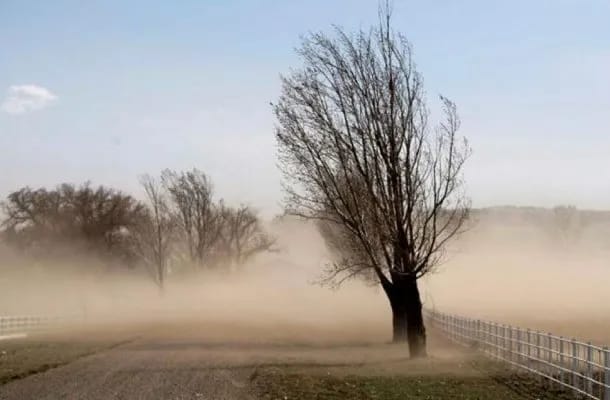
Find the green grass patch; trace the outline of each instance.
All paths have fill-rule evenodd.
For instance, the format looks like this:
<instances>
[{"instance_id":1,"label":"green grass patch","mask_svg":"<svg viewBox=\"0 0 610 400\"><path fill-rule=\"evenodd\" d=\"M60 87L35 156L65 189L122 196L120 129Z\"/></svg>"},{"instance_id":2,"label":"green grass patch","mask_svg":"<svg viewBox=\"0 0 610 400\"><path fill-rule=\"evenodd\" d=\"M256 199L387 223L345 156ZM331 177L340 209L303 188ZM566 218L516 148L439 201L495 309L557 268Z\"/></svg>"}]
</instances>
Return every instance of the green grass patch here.
<instances>
[{"instance_id":1,"label":"green grass patch","mask_svg":"<svg viewBox=\"0 0 610 400\"><path fill-rule=\"evenodd\" d=\"M331 375L309 375L260 372L255 378L253 384L256 389L257 394L261 399L276 400L300 399L304 400L311 399L396 400L474 399L490 399L522 400L527 398L490 378L482 377L459 378L453 377L421 377L403 376L389 377L385 376L375 377L353 376L339 377Z\"/></svg>"},{"instance_id":2,"label":"green grass patch","mask_svg":"<svg viewBox=\"0 0 610 400\"><path fill-rule=\"evenodd\" d=\"M34 338L4 340L0 341L0 385L16 379L20 379L33 374L43 372L49 369L64 365L81 357L93 354L99 351L114 347L124 342L104 340L68 339L62 339L56 338L52 339L32 337Z\"/></svg>"}]
</instances>

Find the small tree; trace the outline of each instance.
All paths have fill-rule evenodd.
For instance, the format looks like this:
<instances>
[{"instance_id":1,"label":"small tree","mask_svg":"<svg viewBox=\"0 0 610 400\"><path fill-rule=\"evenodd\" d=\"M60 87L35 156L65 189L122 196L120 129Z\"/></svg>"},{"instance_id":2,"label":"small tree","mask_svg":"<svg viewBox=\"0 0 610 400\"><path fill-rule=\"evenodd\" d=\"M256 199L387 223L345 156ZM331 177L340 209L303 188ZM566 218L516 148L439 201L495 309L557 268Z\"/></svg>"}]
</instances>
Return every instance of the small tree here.
<instances>
[{"instance_id":1,"label":"small tree","mask_svg":"<svg viewBox=\"0 0 610 400\"><path fill-rule=\"evenodd\" d=\"M172 210L183 236L183 240L186 244L188 256L191 263L200 267L208 265L212 254L220 239L222 227L222 217L219 211L219 207L213 202L213 184L206 174L196 169L190 171L177 173L168 169L162 172L162 181L169 194Z\"/></svg>"},{"instance_id":2,"label":"small tree","mask_svg":"<svg viewBox=\"0 0 610 400\"><path fill-rule=\"evenodd\" d=\"M146 217L141 219L140 223L135 226L133 232L134 246L141 259L144 263L154 282L158 285L160 292L164 290L168 264L171 254L175 230L175 222L171 215L164 189L160 182L148 175L141 176L140 181L145 191L148 202L146 210Z\"/></svg>"},{"instance_id":3,"label":"small tree","mask_svg":"<svg viewBox=\"0 0 610 400\"><path fill-rule=\"evenodd\" d=\"M223 250L225 261L228 261L230 265L238 266L242 265L253 256L259 253L271 250L275 242L273 238L265 232L255 211L244 204L237 208L223 207L222 212L222 222L221 247Z\"/></svg>"},{"instance_id":4,"label":"small tree","mask_svg":"<svg viewBox=\"0 0 610 400\"><path fill-rule=\"evenodd\" d=\"M321 222L321 231L336 257L326 277L328 281L341 282L348 277L363 276L374 279L385 289L393 314L393 341L408 341L411 357L426 356L426 338L417 280L431 271L441 261L446 243L459 232L468 215L469 203L462 190L462 167L470 152L467 142L458 138L459 120L454 103L441 96L444 119L435 129L430 127L422 80L413 63L411 47L404 37L391 31L389 9L381 11L379 27L351 35L337 28L333 37L320 33L311 35L304 40L299 51L304 66L282 79L282 95L273 108L278 121L277 138L280 164L284 174L288 199L286 212Z\"/></svg>"}]
</instances>

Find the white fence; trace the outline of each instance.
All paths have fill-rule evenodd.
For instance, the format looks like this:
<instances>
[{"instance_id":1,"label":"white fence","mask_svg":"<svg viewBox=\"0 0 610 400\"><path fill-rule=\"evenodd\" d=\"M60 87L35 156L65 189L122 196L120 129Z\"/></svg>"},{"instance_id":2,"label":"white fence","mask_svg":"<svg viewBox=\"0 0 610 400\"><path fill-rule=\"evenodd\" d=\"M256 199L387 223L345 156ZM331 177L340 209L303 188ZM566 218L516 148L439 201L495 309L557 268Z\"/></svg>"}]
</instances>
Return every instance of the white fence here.
<instances>
[{"instance_id":1,"label":"white fence","mask_svg":"<svg viewBox=\"0 0 610 400\"><path fill-rule=\"evenodd\" d=\"M0 316L0 336L7 336L11 335L36 332L47 329L53 325L59 323L60 319L56 317L28 316Z\"/></svg>"},{"instance_id":2,"label":"white fence","mask_svg":"<svg viewBox=\"0 0 610 400\"><path fill-rule=\"evenodd\" d=\"M478 348L492 358L506 362L514 366L537 375L551 385L559 385L584 398L602 400L610 400L610 350L606 347L601 347L571 339L537 331L509 326L487 321L468 318L427 310L425 314L434 327L441 330L453 341Z\"/></svg>"}]
</instances>

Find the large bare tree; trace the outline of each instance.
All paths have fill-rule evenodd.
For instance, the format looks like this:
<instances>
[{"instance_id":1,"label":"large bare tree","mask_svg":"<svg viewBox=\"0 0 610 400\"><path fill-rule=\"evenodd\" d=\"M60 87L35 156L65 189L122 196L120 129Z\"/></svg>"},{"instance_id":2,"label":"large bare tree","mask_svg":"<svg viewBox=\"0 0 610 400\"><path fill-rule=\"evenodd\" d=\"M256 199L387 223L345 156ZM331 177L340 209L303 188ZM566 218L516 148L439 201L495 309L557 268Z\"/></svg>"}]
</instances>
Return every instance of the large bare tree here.
<instances>
[{"instance_id":1,"label":"large bare tree","mask_svg":"<svg viewBox=\"0 0 610 400\"><path fill-rule=\"evenodd\" d=\"M320 221L322 233L336 256L326 279L339 283L352 276L372 277L385 289L393 314L394 341L408 341L411 357L426 356L426 336L417 281L432 270L442 260L446 243L460 231L468 215L469 203L463 192L462 168L470 152L467 142L458 136L459 121L455 104L441 96L442 118L438 124L430 124L422 79L413 62L411 46L402 35L392 31L390 13L387 8L380 11L380 24L372 29L351 34L337 27L332 35L317 33L305 38L298 52L304 65L282 78L282 95L273 107L278 122L277 137L280 164L283 170L288 197L287 211L292 214Z\"/></svg>"}]
</instances>

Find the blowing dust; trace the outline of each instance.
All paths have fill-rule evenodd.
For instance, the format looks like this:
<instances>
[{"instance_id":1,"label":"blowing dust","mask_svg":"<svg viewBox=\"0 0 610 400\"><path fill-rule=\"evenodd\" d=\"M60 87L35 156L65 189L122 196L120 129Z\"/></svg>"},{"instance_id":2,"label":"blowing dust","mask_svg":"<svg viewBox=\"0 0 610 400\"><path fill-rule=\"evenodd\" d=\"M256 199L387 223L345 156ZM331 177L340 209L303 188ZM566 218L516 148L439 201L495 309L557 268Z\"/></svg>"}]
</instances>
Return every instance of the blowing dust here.
<instances>
[{"instance_id":1,"label":"blowing dust","mask_svg":"<svg viewBox=\"0 0 610 400\"><path fill-rule=\"evenodd\" d=\"M356 281L349 281L337 291L316 284L328 258L323 240L311 224L288 220L273 226L280 251L259 256L252 262L228 273L170 274L163 294L142 271L109 270L89 265L90 261L85 257L71 261L69 265L38 264L10 254L4 254L0 274L0 315L42 315L67 317L101 326L149 326L151 335L165 327L176 326L181 333L196 332L212 340L224 340L324 342L383 342L391 339L391 313L383 291ZM605 240L610 235L598 226L591 226L578 232L578 240L559 238L551 229L520 216L491 213L478 217L471 229L448 249L446 262L434 273L421 280L422 298L425 306L443 311L551 330L602 341L610 323L599 323L610 314L610 267L607 261L610 252Z\"/></svg>"},{"instance_id":2,"label":"blowing dust","mask_svg":"<svg viewBox=\"0 0 610 400\"><path fill-rule=\"evenodd\" d=\"M473 227L448 249L448 261L437 268L437 272L423 279L422 285L425 289L425 301L428 307L435 307L441 311L479 318L605 343L610 343L610 214L601 211L595 212L579 211L581 218L569 226L559 222L553 210L509 207L489 210L476 216Z\"/></svg>"}]
</instances>

